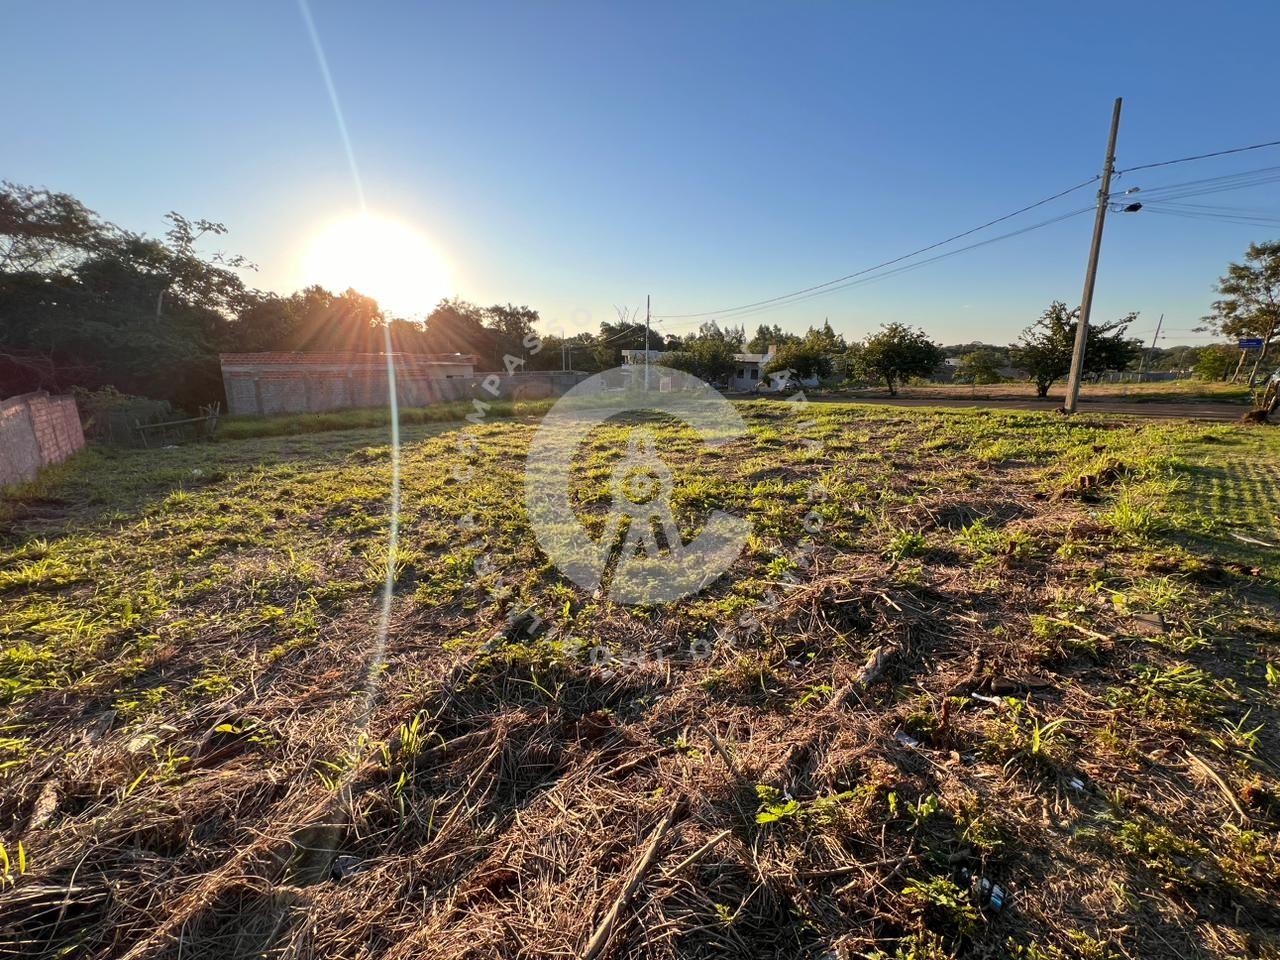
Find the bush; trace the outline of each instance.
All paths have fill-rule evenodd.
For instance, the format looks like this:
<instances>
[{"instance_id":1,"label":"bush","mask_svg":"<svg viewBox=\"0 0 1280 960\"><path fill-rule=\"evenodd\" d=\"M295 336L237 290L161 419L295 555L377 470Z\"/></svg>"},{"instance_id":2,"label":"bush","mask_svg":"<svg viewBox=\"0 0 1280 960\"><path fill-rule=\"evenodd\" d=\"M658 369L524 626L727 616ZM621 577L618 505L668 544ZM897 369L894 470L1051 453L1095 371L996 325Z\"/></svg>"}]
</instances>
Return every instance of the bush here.
<instances>
[{"instance_id":1,"label":"bush","mask_svg":"<svg viewBox=\"0 0 1280 960\"><path fill-rule=\"evenodd\" d=\"M1235 368L1238 362L1238 351L1234 348L1224 345L1213 345L1202 349L1193 369L1196 379L1209 382L1226 380Z\"/></svg>"},{"instance_id":2,"label":"bush","mask_svg":"<svg viewBox=\"0 0 1280 960\"><path fill-rule=\"evenodd\" d=\"M107 386L94 390L78 387L72 390L79 410L86 439L97 442L121 445L131 445L136 442L134 426L173 418L175 414L169 402L121 393L113 387Z\"/></svg>"}]
</instances>

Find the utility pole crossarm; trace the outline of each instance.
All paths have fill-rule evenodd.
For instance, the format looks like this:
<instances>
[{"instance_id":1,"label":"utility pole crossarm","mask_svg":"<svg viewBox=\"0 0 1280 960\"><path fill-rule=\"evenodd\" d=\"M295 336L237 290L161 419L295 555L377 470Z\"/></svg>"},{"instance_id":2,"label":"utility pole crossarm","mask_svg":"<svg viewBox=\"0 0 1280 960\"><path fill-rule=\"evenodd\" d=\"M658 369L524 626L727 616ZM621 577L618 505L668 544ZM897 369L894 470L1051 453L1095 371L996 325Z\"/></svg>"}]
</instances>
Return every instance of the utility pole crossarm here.
<instances>
[{"instance_id":1,"label":"utility pole crossarm","mask_svg":"<svg viewBox=\"0 0 1280 960\"><path fill-rule=\"evenodd\" d=\"M1067 414L1076 412L1086 350L1091 309L1106 212L1110 198L1109 189L1114 166L1116 145L1123 98L1115 98L1107 150L1102 171L1095 222L1083 290L1064 407Z\"/></svg>"}]
</instances>

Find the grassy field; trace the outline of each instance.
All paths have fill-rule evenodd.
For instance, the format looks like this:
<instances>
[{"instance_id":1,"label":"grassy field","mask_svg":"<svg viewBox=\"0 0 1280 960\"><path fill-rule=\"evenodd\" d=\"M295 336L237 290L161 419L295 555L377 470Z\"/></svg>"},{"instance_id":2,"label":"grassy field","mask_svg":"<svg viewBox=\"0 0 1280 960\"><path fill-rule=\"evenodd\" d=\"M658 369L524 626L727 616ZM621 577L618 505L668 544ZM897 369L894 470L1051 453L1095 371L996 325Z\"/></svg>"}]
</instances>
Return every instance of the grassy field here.
<instances>
[{"instance_id":1,"label":"grassy field","mask_svg":"<svg viewBox=\"0 0 1280 960\"><path fill-rule=\"evenodd\" d=\"M620 608L567 582L539 551L523 509L523 456L537 423L520 417L469 428L476 444L461 458L456 423L413 423L403 429L402 496L389 606L383 608L393 463L385 429L338 430L146 451L89 451L0 502L1 955L101 957L582 957L598 941L608 957L1009 957L1021 960L1280 956L1280 476L1280 435L1269 428L1026 413L755 401L739 404L749 436L709 449L677 425L649 423L674 474L672 505L685 540L716 507L751 519L753 535L733 567L701 593L665 608ZM591 532L602 530L611 474L633 423L597 427L576 462L574 498Z\"/></svg>"},{"instance_id":2,"label":"grassy field","mask_svg":"<svg viewBox=\"0 0 1280 960\"><path fill-rule=\"evenodd\" d=\"M239 440L263 437L289 436L366 428L389 428L390 412L386 406L324 412L267 416L236 416L223 418L217 432L217 440ZM399 410L399 422L404 426L463 421L475 409L470 402L453 402L424 407L407 407ZM530 401L489 400L485 419L498 419L516 416L528 416L544 413L552 404L552 400Z\"/></svg>"},{"instance_id":3,"label":"grassy field","mask_svg":"<svg viewBox=\"0 0 1280 960\"><path fill-rule=\"evenodd\" d=\"M1133 402L1209 402L1248 405L1251 400L1251 392L1247 385L1193 380L1179 380L1136 384L1082 384L1080 395L1083 401ZM1035 385L1027 382L984 385L954 384L924 384L903 386L898 392L902 397L1008 400L1036 400ZM1056 383L1050 387L1047 399L1062 403L1066 384ZM873 396L887 395L884 390L867 390L859 394Z\"/></svg>"}]
</instances>

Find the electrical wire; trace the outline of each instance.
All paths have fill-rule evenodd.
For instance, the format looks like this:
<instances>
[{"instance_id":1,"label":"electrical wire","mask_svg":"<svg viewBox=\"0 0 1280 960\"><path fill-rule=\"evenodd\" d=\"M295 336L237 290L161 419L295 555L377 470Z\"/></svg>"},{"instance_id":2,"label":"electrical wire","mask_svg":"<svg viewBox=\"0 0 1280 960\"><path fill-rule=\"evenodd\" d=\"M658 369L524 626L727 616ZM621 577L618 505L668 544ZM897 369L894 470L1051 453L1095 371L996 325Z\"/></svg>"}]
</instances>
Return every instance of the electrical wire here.
<instances>
[{"instance_id":1,"label":"electrical wire","mask_svg":"<svg viewBox=\"0 0 1280 960\"><path fill-rule=\"evenodd\" d=\"M962 253L1034 231L1092 211L1096 208L1087 206L1029 226L955 249L914 263L906 264L869 276L862 276L825 289L815 290L782 303L768 302L749 308L739 308L738 312L717 317L716 320L738 320L774 309L789 306L856 286L872 283L906 272L917 269Z\"/></svg>"},{"instance_id":2,"label":"electrical wire","mask_svg":"<svg viewBox=\"0 0 1280 960\"><path fill-rule=\"evenodd\" d=\"M1165 209L1154 205L1144 207L1142 211L1159 215L1179 217L1198 220L1240 224L1244 225L1280 227L1280 218L1268 218L1237 215L1229 215L1184 211L1173 209Z\"/></svg>"},{"instance_id":3,"label":"electrical wire","mask_svg":"<svg viewBox=\"0 0 1280 960\"><path fill-rule=\"evenodd\" d=\"M1094 208L1088 207L1036 224L910 264L905 261L1021 215L1097 182L1101 177L1092 177L1061 191L940 241L843 276L794 291L736 306L683 314L665 314L652 318L660 324L664 320L697 321L703 316L725 321L738 320L777 308L790 306L865 283L871 283L974 249L1072 218ZM1179 209L1161 206L1162 202L1173 201L1260 186L1280 180L1280 165L1170 184L1143 191L1112 193L1111 198L1139 195L1144 209L1161 215L1271 226L1273 219L1248 212ZM1116 177L1140 170L1147 170L1280 146L1278 140L1144 164L1139 164L1115 171ZM610 339L617 339L631 332L625 332ZM687 326L693 323L679 323L672 326ZM894 270L883 269L903 263Z\"/></svg>"},{"instance_id":4,"label":"electrical wire","mask_svg":"<svg viewBox=\"0 0 1280 960\"><path fill-rule=\"evenodd\" d=\"M1175 201L1157 201L1154 202L1163 208L1167 208L1218 213L1269 217L1280 216L1280 210L1222 205L1188 203Z\"/></svg>"},{"instance_id":5,"label":"electrical wire","mask_svg":"<svg viewBox=\"0 0 1280 960\"><path fill-rule=\"evenodd\" d=\"M837 285L909 259L980 231L1060 198L1098 181L1101 177L1096 176L1073 186L967 230L913 251L883 262L828 281L782 295L732 307L694 313L662 315L666 319L685 319L715 316L777 303Z\"/></svg>"},{"instance_id":6,"label":"electrical wire","mask_svg":"<svg viewBox=\"0 0 1280 960\"><path fill-rule=\"evenodd\" d=\"M1149 169L1223 156L1241 153L1263 148L1280 146L1280 140L1268 142L1196 155L1170 160L1137 165L1120 170L1115 171L1115 175L1121 175L1138 170Z\"/></svg>"},{"instance_id":7,"label":"electrical wire","mask_svg":"<svg viewBox=\"0 0 1280 960\"><path fill-rule=\"evenodd\" d=\"M609 343L615 340L620 339L626 336L630 336L644 330L644 325L636 322L631 322L631 329L626 329L604 340L600 341L601 345Z\"/></svg>"},{"instance_id":8,"label":"electrical wire","mask_svg":"<svg viewBox=\"0 0 1280 960\"><path fill-rule=\"evenodd\" d=\"M1159 199L1164 200L1179 199L1253 187L1276 181L1280 176L1280 166L1272 166L1217 177L1160 185L1148 189L1138 188L1120 193L1112 193L1111 200L1122 197L1138 200L1143 203Z\"/></svg>"}]
</instances>

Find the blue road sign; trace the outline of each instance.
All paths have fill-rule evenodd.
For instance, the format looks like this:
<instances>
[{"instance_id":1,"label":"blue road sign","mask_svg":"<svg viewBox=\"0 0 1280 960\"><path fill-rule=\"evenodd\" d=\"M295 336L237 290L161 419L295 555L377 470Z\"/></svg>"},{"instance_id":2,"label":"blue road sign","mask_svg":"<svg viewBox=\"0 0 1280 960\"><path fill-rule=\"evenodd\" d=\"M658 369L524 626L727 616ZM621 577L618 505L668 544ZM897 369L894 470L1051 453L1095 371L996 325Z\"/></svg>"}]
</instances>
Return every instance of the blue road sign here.
<instances>
[{"instance_id":1,"label":"blue road sign","mask_svg":"<svg viewBox=\"0 0 1280 960\"><path fill-rule=\"evenodd\" d=\"M1238 340L1238 347L1243 350L1256 349L1261 349L1263 346L1263 338L1243 338Z\"/></svg>"}]
</instances>

